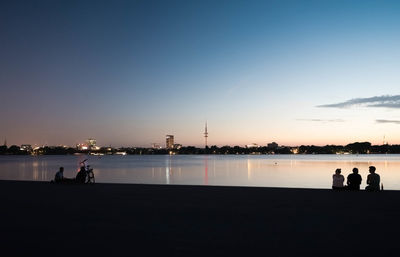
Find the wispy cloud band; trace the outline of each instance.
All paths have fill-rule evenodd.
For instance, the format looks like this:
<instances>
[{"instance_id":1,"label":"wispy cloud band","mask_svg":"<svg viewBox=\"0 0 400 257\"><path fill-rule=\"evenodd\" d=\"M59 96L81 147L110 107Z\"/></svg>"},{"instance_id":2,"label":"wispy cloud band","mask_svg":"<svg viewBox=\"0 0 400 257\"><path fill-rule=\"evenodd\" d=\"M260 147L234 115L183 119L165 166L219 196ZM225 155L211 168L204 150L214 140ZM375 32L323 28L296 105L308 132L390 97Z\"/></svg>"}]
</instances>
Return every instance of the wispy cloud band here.
<instances>
[{"instance_id":1,"label":"wispy cloud band","mask_svg":"<svg viewBox=\"0 0 400 257\"><path fill-rule=\"evenodd\" d=\"M297 119L298 121L302 121L317 122L326 122L324 123L329 122L343 122L346 120L338 119Z\"/></svg>"},{"instance_id":2,"label":"wispy cloud band","mask_svg":"<svg viewBox=\"0 0 400 257\"><path fill-rule=\"evenodd\" d=\"M382 119L378 119L377 118L376 123L381 123L385 124L389 123L394 124L399 124L400 126L400 120L388 120Z\"/></svg>"},{"instance_id":3,"label":"wispy cloud band","mask_svg":"<svg viewBox=\"0 0 400 257\"><path fill-rule=\"evenodd\" d=\"M343 102L331 104L319 105L316 107L325 108L348 108L356 106L370 107L385 108L400 108L400 95L384 95L382 96L377 96L366 98L356 98Z\"/></svg>"}]
</instances>

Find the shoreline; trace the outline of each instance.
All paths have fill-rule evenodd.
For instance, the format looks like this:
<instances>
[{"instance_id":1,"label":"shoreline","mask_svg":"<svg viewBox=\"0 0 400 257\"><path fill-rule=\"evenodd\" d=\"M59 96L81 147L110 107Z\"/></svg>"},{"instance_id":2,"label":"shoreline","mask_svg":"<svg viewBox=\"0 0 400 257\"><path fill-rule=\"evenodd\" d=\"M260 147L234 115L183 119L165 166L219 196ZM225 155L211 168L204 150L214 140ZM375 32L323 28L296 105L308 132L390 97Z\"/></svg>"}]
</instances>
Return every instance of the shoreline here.
<instances>
[{"instance_id":1,"label":"shoreline","mask_svg":"<svg viewBox=\"0 0 400 257\"><path fill-rule=\"evenodd\" d=\"M327 189L280 188L212 186L126 184L60 185L47 182L17 181L8 181L0 180L0 201L2 208L0 219L2 231L0 238L3 243L5 256L22 256L43 255L70 256L76 254L94 256L127 256L132 255L153 256L165 255L170 256L241 255L270 255L276 256L313 255L334 256L346 254L354 256L384 254L399 250L396 234L400 228L400 191L386 190L382 192L352 191L335 191Z\"/></svg>"},{"instance_id":2,"label":"shoreline","mask_svg":"<svg viewBox=\"0 0 400 257\"><path fill-rule=\"evenodd\" d=\"M72 154L0 154L0 156L71 156L76 155L99 156L127 156L131 155L136 156L166 156L173 155L188 156L192 155L205 156L205 155L210 156L217 156L230 155L234 156L239 155L274 155L278 156L283 155L292 155L296 156L309 155L335 155L344 156L348 155L352 156L363 155L361 156L376 155L400 155L400 153L348 153L344 154L338 153L303 153L299 154L289 153L277 153L273 154L265 153L266 154L260 153L232 153L224 154L226 153L218 154L209 153L205 154L198 154L194 153L190 154L167 154L169 153L163 154L129 154L125 155L119 154L112 154L98 155L87 153L76 153Z\"/></svg>"},{"instance_id":3,"label":"shoreline","mask_svg":"<svg viewBox=\"0 0 400 257\"><path fill-rule=\"evenodd\" d=\"M272 190L306 190L321 191L348 192L371 192L366 190L363 187L359 190L348 190L344 189L338 190L334 190L331 188L319 188L297 187L276 187L253 185L218 185L182 184L169 184L141 183L129 183L107 182L96 182L93 184L78 184L72 183L58 184L53 182L53 180L48 181L32 180L16 180L0 179L0 186L2 182L7 183L29 183L48 184L52 184L62 186L88 186L88 187L97 185L98 186L134 186L164 187L201 188L213 187L222 188L250 188ZM400 190L392 189L384 189L375 193L386 192L400 192ZM66 179L71 179L70 177Z\"/></svg>"}]
</instances>

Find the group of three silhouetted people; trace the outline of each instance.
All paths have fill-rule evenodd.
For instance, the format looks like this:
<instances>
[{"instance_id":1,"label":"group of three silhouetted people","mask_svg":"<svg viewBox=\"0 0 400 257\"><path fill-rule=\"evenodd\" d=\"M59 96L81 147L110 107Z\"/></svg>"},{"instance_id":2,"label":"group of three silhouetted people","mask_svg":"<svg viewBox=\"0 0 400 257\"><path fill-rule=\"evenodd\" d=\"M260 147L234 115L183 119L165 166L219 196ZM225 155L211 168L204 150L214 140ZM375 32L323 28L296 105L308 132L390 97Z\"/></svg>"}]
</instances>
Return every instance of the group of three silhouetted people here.
<instances>
[{"instance_id":1,"label":"group of three silhouetted people","mask_svg":"<svg viewBox=\"0 0 400 257\"><path fill-rule=\"evenodd\" d=\"M333 181L332 188L335 190L341 190L345 189L350 190L360 190L360 187L362 179L361 175L358 174L358 170L357 168L353 168L353 173L349 174L347 178L347 186L344 186L344 180L345 180L344 176L339 173L341 173L341 169L336 169L335 173L333 176ZM375 174L376 169L374 166L370 166L369 169L370 174L367 177L367 185L365 189L365 190L370 191L380 191L380 177L376 172Z\"/></svg>"}]
</instances>

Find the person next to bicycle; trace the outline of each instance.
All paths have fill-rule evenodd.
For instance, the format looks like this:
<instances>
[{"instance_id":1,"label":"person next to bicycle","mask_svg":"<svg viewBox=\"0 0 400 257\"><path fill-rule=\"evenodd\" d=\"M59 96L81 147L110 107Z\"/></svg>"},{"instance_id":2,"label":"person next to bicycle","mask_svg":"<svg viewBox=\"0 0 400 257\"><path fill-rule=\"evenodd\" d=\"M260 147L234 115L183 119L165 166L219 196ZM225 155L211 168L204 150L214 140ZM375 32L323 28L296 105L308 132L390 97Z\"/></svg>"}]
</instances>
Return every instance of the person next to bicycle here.
<instances>
[{"instance_id":1,"label":"person next to bicycle","mask_svg":"<svg viewBox=\"0 0 400 257\"><path fill-rule=\"evenodd\" d=\"M81 166L80 170L77 175L76 178L76 182L80 184L82 184L86 183L87 172L85 168L85 166Z\"/></svg>"}]
</instances>

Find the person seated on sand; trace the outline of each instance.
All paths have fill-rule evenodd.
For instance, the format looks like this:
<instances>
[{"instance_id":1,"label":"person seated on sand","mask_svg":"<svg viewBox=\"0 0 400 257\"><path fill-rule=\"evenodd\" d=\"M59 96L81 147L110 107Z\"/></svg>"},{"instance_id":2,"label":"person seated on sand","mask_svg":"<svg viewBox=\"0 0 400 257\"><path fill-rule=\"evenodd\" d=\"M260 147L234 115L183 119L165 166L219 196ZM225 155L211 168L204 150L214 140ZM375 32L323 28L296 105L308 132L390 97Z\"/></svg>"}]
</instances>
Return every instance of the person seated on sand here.
<instances>
[{"instance_id":1,"label":"person seated on sand","mask_svg":"<svg viewBox=\"0 0 400 257\"><path fill-rule=\"evenodd\" d=\"M75 179L68 178L64 177L63 171L64 173L64 168L62 167L60 167L58 172L56 173L54 181L50 181L56 183L68 184L75 183Z\"/></svg>"},{"instance_id":2,"label":"person seated on sand","mask_svg":"<svg viewBox=\"0 0 400 257\"><path fill-rule=\"evenodd\" d=\"M63 173L64 169L63 167L60 167L58 172L55 175L55 177L54 182L57 183L62 183L64 181L64 177Z\"/></svg>"},{"instance_id":3,"label":"person seated on sand","mask_svg":"<svg viewBox=\"0 0 400 257\"><path fill-rule=\"evenodd\" d=\"M86 181L87 172L84 166L83 165L80 169L80 170L76 176L76 181L77 183L84 184Z\"/></svg>"},{"instance_id":4,"label":"person seated on sand","mask_svg":"<svg viewBox=\"0 0 400 257\"><path fill-rule=\"evenodd\" d=\"M358 168L353 168L353 173L349 174L347 178L347 189L350 190L360 190L360 186L362 179L361 175L358 174Z\"/></svg>"},{"instance_id":5,"label":"person seated on sand","mask_svg":"<svg viewBox=\"0 0 400 257\"><path fill-rule=\"evenodd\" d=\"M380 182L380 178L379 174L375 173L376 169L374 166L370 166L369 169L370 174L367 177L367 185L365 189L365 190L370 191L380 191L380 186L379 188Z\"/></svg>"},{"instance_id":6,"label":"person seated on sand","mask_svg":"<svg viewBox=\"0 0 400 257\"><path fill-rule=\"evenodd\" d=\"M335 174L333 176L333 180L332 189L337 190L345 189L344 188L344 184L343 186L344 180L344 176L340 174L341 172L341 168L340 170L339 168L335 170Z\"/></svg>"}]
</instances>

